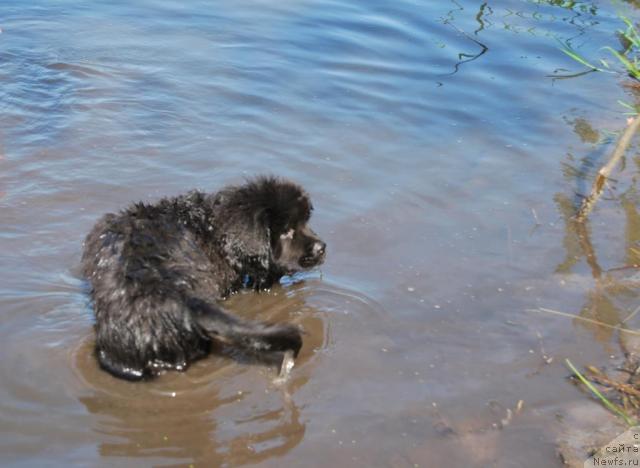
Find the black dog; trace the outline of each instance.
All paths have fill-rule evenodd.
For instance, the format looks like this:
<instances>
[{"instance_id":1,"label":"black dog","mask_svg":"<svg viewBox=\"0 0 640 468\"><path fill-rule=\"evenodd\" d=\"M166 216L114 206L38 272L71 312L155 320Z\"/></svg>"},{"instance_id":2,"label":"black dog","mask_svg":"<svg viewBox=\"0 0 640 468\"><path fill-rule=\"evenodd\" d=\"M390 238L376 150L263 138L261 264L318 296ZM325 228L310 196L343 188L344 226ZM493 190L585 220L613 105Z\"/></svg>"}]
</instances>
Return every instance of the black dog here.
<instances>
[{"instance_id":1,"label":"black dog","mask_svg":"<svg viewBox=\"0 0 640 468\"><path fill-rule=\"evenodd\" d=\"M243 287L267 288L284 275L322 264L325 254L325 245L307 225L312 209L309 197L302 188L290 182L272 177L260 177L241 186L228 187L215 194L207 194L196 191L178 197L163 199L152 205L138 203L117 214L108 214L101 218L86 238L82 261L84 273L91 283L96 322L96 354L101 367L117 377L134 380L152 377L165 369L185 370L191 362L208 354L215 342L266 363L279 363L288 349L296 356L303 342L298 328L289 324L275 325L243 320L228 314L217 305L218 301Z\"/></svg>"}]
</instances>

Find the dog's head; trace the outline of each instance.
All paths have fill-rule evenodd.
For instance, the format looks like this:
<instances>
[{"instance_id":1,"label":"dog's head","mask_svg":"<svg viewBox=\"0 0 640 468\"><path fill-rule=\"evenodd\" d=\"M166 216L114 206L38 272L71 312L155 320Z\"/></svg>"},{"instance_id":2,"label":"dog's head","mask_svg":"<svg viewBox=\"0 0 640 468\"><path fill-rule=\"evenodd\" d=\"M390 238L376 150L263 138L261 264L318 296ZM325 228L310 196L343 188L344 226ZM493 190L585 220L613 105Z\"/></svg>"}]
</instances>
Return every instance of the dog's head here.
<instances>
[{"instance_id":1,"label":"dog's head","mask_svg":"<svg viewBox=\"0 0 640 468\"><path fill-rule=\"evenodd\" d=\"M219 220L226 239L226 252L236 267L246 271L258 265L265 271L280 276L320 265L324 261L326 245L308 225L313 208L308 195L300 186L288 181L272 177L259 177L240 187L232 187L220 193L221 203L226 206L219 215Z\"/></svg>"},{"instance_id":2,"label":"dog's head","mask_svg":"<svg viewBox=\"0 0 640 468\"><path fill-rule=\"evenodd\" d=\"M308 269L319 265L324 261L326 252L326 245L308 225L313 207L307 194L298 186L288 182L276 181L276 193L272 205L268 211L268 221L270 232L271 253L273 262L282 270L289 273L303 269Z\"/></svg>"}]
</instances>

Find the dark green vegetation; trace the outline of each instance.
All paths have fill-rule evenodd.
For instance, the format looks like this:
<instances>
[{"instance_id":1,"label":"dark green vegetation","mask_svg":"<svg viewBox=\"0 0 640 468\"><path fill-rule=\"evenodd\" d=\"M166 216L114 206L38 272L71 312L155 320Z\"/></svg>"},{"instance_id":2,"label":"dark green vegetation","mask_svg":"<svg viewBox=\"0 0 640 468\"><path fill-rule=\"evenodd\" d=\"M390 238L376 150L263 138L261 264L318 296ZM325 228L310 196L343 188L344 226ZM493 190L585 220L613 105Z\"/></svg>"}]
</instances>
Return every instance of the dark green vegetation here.
<instances>
[{"instance_id":1,"label":"dark green vegetation","mask_svg":"<svg viewBox=\"0 0 640 468\"><path fill-rule=\"evenodd\" d=\"M607 51L616 59L612 65L606 58L598 58L599 65L595 65L592 61L576 51L569 43L561 43L561 50L570 57L579 63L595 71L611 73L618 73L626 71L629 76L640 81L640 36L636 25L628 17L620 16L627 28L617 30L617 35L621 45L621 50L617 50L610 46L605 46L601 49Z\"/></svg>"}]
</instances>

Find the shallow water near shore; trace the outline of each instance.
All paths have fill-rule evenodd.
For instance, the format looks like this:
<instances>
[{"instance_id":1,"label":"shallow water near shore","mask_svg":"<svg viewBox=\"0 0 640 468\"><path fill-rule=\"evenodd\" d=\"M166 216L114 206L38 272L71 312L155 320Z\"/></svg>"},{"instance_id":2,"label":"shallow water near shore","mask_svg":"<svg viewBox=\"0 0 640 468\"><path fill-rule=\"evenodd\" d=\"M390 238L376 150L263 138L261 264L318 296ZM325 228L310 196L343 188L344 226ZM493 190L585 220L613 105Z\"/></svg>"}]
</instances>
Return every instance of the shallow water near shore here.
<instances>
[{"instance_id":1,"label":"shallow water near shore","mask_svg":"<svg viewBox=\"0 0 640 468\"><path fill-rule=\"evenodd\" d=\"M162 0L111 3L9 0L0 3L0 453L3 466L394 466L561 466L556 445L569 429L590 432L591 426L567 428L565 415L588 398L567 381L566 357L578 365L616 365L633 339L612 329L544 311L560 311L616 326L640 327L639 299L632 270L615 270L628 281L609 288L601 280L609 270L639 264L638 156L631 150L625 169L593 213L586 237L568 220L578 193L585 193L626 119L616 100L634 101L620 76L592 73L564 80L549 76L580 72L580 66L561 53L556 37L588 56L598 56L600 46L616 44L617 7L636 20L637 10L604 2L383 2L379 1L189 2ZM299 324L305 332L302 352L286 383L274 383L277 370L237 363L217 355L197 362L186 373L169 373L150 383L128 383L100 371L93 356L92 310L78 268L84 237L99 216L139 200L151 201L195 188L210 191L264 172L295 179L311 193L315 209L311 226L328 244L328 258L321 270L263 293L238 293L224 305L244 317Z\"/></svg>"}]
</instances>

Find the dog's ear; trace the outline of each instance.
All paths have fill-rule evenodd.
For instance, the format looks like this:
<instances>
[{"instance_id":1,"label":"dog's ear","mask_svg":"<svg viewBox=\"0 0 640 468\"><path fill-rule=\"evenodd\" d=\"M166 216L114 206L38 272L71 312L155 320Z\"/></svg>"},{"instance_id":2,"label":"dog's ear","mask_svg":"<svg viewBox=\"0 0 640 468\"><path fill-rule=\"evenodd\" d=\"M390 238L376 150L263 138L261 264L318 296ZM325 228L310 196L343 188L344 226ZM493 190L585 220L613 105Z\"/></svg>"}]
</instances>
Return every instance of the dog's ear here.
<instances>
[{"instance_id":1,"label":"dog's ear","mask_svg":"<svg viewBox=\"0 0 640 468\"><path fill-rule=\"evenodd\" d=\"M269 270L271 258L271 236L269 225L268 215L265 210L230 210L220 217L220 245L227 259L236 270L255 275L260 270Z\"/></svg>"},{"instance_id":2,"label":"dog's ear","mask_svg":"<svg viewBox=\"0 0 640 468\"><path fill-rule=\"evenodd\" d=\"M283 233L300 222L308 219L311 209L309 198L302 188L290 182L272 177L259 177L240 187L232 187L220 192L217 197L216 220L222 248L227 258L238 271L255 270L269 270L271 266L272 243Z\"/></svg>"},{"instance_id":3,"label":"dog's ear","mask_svg":"<svg viewBox=\"0 0 640 468\"><path fill-rule=\"evenodd\" d=\"M292 184L288 185L283 185L278 188L282 189L274 196L271 204L267 207L265 219L272 232L277 236L286 232L290 229L308 221L312 210L311 203L307 194L298 187Z\"/></svg>"}]
</instances>

